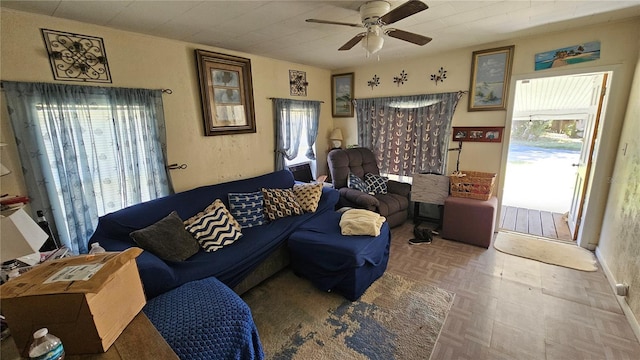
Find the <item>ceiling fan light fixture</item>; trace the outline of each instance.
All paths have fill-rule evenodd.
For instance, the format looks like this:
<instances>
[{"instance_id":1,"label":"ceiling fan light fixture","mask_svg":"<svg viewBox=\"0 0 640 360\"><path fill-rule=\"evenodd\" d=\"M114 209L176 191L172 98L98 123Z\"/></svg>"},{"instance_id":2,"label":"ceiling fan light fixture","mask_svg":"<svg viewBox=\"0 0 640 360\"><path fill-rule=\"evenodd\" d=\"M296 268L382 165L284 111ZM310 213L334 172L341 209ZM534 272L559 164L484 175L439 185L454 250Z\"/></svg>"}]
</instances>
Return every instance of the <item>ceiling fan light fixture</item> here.
<instances>
[{"instance_id":1,"label":"ceiling fan light fixture","mask_svg":"<svg viewBox=\"0 0 640 360\"><path fill-rule=\"evenodd\" d=\"M384 38L380 35L374 32L369 32L362 41L362 46L367 52L367 56L373 55L382 49L384 42Z\"/></svg>"}]
</instances>

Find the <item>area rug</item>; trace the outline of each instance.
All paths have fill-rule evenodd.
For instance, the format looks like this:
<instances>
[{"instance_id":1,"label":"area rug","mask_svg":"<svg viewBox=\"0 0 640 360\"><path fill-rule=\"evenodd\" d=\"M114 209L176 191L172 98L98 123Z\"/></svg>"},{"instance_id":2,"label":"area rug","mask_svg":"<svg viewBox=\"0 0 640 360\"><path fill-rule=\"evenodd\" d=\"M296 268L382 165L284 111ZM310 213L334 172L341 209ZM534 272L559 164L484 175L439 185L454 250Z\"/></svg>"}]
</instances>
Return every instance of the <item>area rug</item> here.
<instances>
[{"instance_id":1,"label":"area rug","mask_svg":"<svg viewBox=\"0 0 640 360\"><path fill-rule=\"evenodd\" d=\"M289 270L285 270L244 295L243 298L250 306L267 359L281 360L290 359L382 359L386 360L401 359L429 359L453 301L454 293L426 284L421 284L396 275L386 273L372 285L358 301L350 302L338 294L322 292L314 288L308 281L298 277Z\"/></svg>"},{"instance_id":2,"label":"area rug","mask_svg":"<svg viewBox=\"0 0 640 360\"><path fill-rule=\"evenodd\" d=\"M597 271L597 266L596 259L592 252L573 244L567 244L546 239L541 237L501 231L498 234L494 243L494 247L498 250L505 253L546 263L565 267L585 271Z\"/></svg>"}]
</instances>

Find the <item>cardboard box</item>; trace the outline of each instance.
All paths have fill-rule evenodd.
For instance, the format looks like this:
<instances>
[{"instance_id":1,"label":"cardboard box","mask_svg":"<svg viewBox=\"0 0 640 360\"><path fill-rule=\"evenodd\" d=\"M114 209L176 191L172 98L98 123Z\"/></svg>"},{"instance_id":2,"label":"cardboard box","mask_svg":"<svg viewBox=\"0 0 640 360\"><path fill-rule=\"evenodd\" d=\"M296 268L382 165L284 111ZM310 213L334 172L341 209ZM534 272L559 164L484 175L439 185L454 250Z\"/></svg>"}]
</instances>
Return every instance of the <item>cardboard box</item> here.
<instances>
[{"instance_id":1,"label":"cardboard box","mask_svg":"<svg viewBox=\"0 0 640 360\"><path fill-rule=\"evenodd\" d=\"M143 251L138 248L132 248L123 252L76 256L43 263L27 273L4 284L0 288L1 308L17 347L23 356L27 356L33 333L37 330L44 327L62 340L67 355L106 352L126 327L145 305L146 301L135 258Z\"/></svg>"}]
</instances>

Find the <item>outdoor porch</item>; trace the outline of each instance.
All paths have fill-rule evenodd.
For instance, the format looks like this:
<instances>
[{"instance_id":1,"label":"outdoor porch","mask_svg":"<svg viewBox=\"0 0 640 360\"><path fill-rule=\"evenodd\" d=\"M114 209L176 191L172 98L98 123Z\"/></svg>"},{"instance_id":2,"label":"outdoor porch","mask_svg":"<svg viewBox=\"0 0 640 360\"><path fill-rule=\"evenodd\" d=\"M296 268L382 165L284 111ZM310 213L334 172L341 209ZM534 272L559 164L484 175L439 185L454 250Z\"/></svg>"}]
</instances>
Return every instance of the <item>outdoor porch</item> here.
<instances>
[{"instance_id":1,"label":"outdoor porch","mask_svg":"<svg viewBox=\"0 0 640 360\"><path fill-rule=\"evenodd\" d=\"M567 222L565 218L564 214L509 206L503 206L498 224L500 229L518 232L532 235L541 236L553 239L569 241L573 241Z\"/></svg>"}]
</instances>

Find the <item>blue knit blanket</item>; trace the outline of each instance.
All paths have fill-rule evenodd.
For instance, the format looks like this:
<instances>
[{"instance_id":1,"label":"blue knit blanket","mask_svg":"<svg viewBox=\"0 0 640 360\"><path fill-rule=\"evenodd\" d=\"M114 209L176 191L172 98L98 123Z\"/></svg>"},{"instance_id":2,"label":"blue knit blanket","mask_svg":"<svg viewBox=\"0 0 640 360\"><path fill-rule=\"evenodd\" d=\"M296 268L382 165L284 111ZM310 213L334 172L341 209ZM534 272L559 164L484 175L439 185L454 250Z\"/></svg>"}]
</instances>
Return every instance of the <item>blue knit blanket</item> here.
<instances>
[{"instance_id":1,"label":"blue knit blanket","mask_svg":"<svg viewBox=\"0 0 640 360\"><path fill-rule=\"evenodd\" d=\"M264 358L263 350L251 312L247 304L229 288L213 277L187 283L177 288L149 300L143 311L178 356L184 360L201 360L228 359L247 360Z\"/></svg>"}]
</instances>

